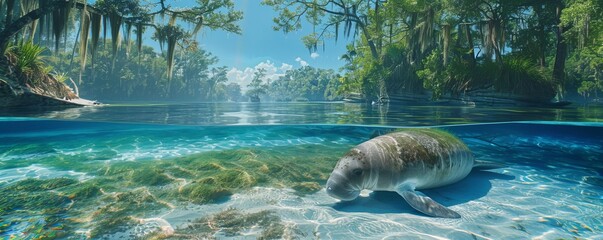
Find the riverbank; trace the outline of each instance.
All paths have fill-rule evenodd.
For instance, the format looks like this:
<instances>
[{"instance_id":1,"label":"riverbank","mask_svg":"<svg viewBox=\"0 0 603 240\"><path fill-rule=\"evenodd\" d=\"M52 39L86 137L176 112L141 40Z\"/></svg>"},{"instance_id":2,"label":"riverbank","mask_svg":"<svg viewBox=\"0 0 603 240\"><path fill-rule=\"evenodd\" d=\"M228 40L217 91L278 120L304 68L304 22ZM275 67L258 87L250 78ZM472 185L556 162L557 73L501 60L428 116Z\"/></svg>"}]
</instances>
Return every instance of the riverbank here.
<instances>
[{"instance_id":1,"label":"riverbank","mask_svg":"<svg viewBox=\"0 0 603 240\"><path fill-rule=\"evenodd\" d=\"M7 74L5 68L0 73L0 107L76 107L100 105L98 102L81 98L74 93L68 86L63 83L58 81L50 75L38 80L35 85L29 84L23 81L15 80L17 77L11 77Z\"/></svg>"}]
</instances>

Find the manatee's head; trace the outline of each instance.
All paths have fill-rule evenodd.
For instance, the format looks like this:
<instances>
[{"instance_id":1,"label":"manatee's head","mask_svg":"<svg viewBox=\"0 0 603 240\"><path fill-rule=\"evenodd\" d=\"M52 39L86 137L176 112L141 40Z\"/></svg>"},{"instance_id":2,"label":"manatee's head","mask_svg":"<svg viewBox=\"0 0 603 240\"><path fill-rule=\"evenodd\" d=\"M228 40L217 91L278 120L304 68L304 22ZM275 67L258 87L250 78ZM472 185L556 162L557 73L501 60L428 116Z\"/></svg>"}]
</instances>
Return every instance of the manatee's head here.
<instances>
[{"instance_id":1,"label":"manatee's head","mask_svg":"<svg viewBox=\"0 0 603 240\"><path fill-rule=\"evenodd\" d=\"M365 179L369 177L369 165L365 155L359 149L355 148L351 150L344 156L340 159L332 172L327 182L326 189L327 192L330 196L341 200L348 201L354 200L359 194L365 184Z\"/></svg>"}]
</instances>

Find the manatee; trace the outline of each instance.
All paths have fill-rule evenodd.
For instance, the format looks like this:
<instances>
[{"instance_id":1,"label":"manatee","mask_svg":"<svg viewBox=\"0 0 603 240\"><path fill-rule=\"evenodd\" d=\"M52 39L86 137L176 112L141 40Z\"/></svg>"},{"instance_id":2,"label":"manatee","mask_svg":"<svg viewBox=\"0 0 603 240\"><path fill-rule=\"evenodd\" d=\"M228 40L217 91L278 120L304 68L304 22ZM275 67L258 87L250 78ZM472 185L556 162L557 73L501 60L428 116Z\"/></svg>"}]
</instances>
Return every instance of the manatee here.
<instances>
[{"instance_id":1,"label":"manatee","mask_svg":"<svg viewBox=\"0 0 603 240\"><path fill-rule=\"evenodd\" d=\"M448 218L461 218L460 214L440 204L417 190L440 187L457 182L466 177L473 168L488 169L503 167L499 164L475 160L473 155L469 149L461 140L442 130L430 129L409 129L376 137L360 144L350 150L338 161L327 182L326 189L329 196L345 201L351 201L358 197L362 189L377 191L395 191L405 199L411 207L429 216Z\"/></svg>"}]
</instances>

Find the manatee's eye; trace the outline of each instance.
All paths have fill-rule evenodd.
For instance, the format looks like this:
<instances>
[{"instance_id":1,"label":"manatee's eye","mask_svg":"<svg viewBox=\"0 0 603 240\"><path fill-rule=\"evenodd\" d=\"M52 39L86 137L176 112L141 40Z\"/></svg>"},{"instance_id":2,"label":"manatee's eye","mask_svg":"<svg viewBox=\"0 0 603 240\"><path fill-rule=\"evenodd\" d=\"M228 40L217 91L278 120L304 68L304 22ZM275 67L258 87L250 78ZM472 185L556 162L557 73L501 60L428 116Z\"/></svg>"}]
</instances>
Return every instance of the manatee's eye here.
<instances>
[{"instance_id":1,"label":"manatee's eye","mask_svg":"<svg viewBox=\"0 0 603 240\"><path fill-rule=\"evenodd\" d=\"M355 168L357 169L353 169L352 172L353 174L357 176L361 176L363 172L361 168Z\"/></svg>"}]
</instances>

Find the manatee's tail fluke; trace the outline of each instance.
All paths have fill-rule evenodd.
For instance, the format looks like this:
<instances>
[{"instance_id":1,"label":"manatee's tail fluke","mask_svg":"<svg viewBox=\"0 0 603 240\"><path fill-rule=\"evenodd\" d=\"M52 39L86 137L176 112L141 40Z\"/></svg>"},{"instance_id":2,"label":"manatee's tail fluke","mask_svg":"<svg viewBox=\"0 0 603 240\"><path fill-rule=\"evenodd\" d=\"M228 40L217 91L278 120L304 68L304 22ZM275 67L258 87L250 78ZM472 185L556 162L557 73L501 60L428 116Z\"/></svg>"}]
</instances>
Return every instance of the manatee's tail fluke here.
<instances>
[{"instance_id":1,"label":"manatee's tail fluke","mask_svg":"<svg viewBox=\"0 0 603 240\"><path fill-rule=\"evenodd\" d=\"M502 168L508 167L507 165L500 163L488 161L479 160L475 160L474 164L473 169L478 170L488 170Z\"/></svg>"}]
</instances>

